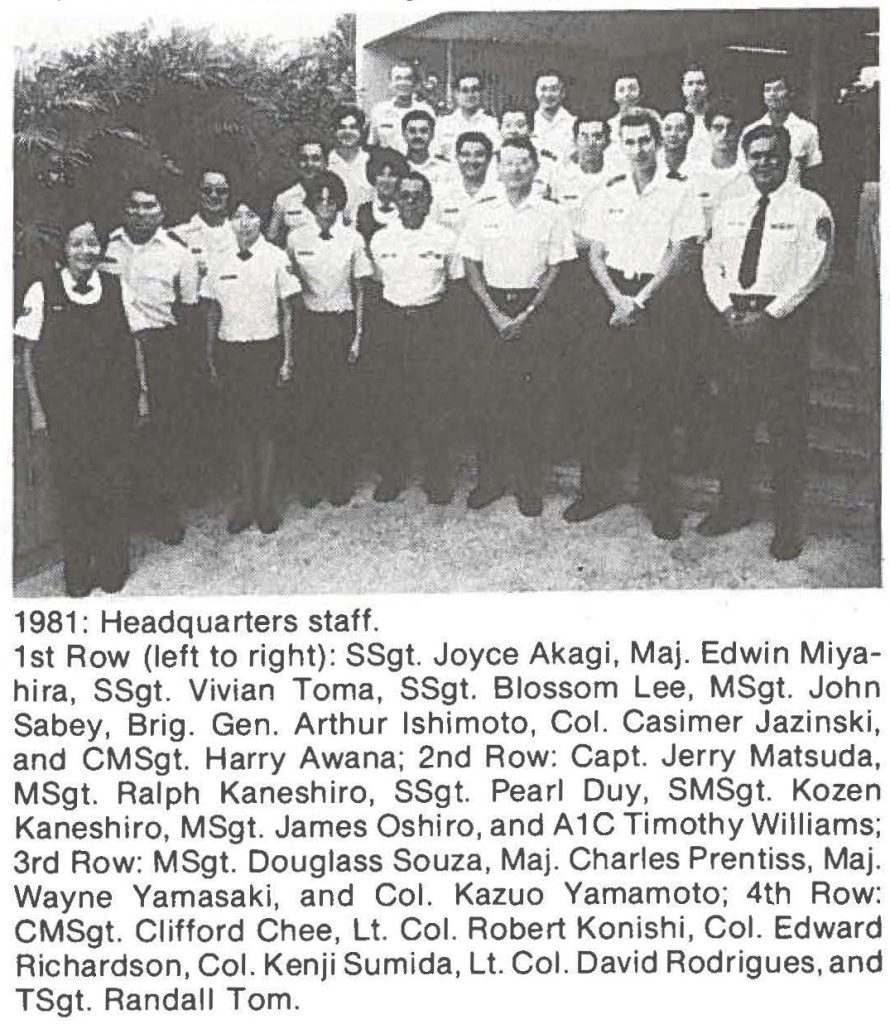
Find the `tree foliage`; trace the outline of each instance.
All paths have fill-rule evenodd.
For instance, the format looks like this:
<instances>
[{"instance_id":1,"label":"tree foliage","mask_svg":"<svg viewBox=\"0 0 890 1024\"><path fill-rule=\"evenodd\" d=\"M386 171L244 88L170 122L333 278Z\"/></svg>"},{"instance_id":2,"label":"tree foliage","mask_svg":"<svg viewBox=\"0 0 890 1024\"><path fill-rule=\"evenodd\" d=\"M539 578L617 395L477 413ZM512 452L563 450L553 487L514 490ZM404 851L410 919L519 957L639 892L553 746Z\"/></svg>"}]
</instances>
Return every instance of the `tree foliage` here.
<instances>
[{"instance_id":1,"label":"tree foliage","mask_svg":"<svg viewBox=\"0 0 890 1024\"><path fill-rule=\"evenodd\" d=\"M82 48L19 68L15 76L14 137L16 267L39 260L58 237L60 226L72 209L88 212L106 229L119 220L121 200L130 185L149 181L161 191L172 223L193 210L196 175L211 164L228 169L236 188L242 183L271 194L293 182L293 148L301 133L325 131L333 104L354 98L354 17L344 15L329 34L305 42L298 51L285 50L271 39L214 41L207 31L177 28L158 38L147 25L135 31L113 33Z\"/></svg>"}]
</instances>

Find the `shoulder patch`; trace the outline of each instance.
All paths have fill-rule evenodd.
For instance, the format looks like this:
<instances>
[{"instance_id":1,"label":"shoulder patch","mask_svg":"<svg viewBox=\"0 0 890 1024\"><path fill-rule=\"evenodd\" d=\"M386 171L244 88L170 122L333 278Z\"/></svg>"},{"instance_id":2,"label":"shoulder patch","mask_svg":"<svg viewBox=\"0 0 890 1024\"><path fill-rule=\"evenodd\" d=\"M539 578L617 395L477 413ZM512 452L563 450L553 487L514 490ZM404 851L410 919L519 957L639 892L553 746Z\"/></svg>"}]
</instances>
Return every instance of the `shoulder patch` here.
<instances>
[{"instance_id":1,"label":"shoulder patch","mask_svg":"<svg viewBox=\"0 0 890 1024\"><path fill-rule=\"evenodd\" d=\"M174 229L167 229L166 233L169 238L183 247L188 249L188 244L178 235Z\"/></svg>"},{"instance_id":2,"label":"shoulder patch","mask_svg":"<svg viewBox=\"0 0 890 1024\"><path fill-rule=\"evenodd\" d=\"M816 235L819 240L827 243L831 240L832 234L832 222L830 217L826 216L818 217L816 224Z\"/></svg>"},{"instance_id":3,"label":"shoulder patch","mask_svg":"<svg viewBox=\"0 0 890 1024\"><path fill-rule=\"evenodd\" d=\"M605 184L606 187L609 187L622 181L626 180L627 176L626 174L619 174L609 179Z\"/></svg>"}]
</instances>

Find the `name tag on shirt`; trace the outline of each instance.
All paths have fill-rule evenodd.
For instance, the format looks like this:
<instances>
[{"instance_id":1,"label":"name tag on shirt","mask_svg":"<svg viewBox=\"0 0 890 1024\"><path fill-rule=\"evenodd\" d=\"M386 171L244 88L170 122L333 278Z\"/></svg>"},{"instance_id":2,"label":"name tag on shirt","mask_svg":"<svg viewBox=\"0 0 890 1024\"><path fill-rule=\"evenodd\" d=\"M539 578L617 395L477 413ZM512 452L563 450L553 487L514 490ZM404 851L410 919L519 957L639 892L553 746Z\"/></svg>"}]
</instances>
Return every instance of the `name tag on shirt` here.
<instances>
[{"instance_id":1,"label":"name tag on shirt","mask_svg":"<svg viewBox=\"0 0 890 1024\"><path fill-rule=\"evenodd\" d=\"M223 281L224 280L238 280L238 274L224 274L219 276L219 280Z\"/></svg>"}]
</instances>

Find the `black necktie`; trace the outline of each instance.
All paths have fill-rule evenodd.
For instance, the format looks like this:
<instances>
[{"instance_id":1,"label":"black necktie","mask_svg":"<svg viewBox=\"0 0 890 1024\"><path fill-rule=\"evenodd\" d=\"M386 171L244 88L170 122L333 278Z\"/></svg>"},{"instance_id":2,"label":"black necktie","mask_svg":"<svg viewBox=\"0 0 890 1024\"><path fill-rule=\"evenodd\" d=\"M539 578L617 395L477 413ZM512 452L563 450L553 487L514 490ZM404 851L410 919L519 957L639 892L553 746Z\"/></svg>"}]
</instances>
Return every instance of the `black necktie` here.
<instances>
[{"instance_id":1,"label":"black necktie","mask_svg":"<svg viewBox=\"0 0 890 1024\"><path fill-rule=\"evenodd\" d=\"M769 202L769 195L765 194L760 197L746 237L741 259L738 278L741 287L747 289L753 285L756 279L759 259L763 236L767 206Z\"/></svg>"},{"instance_id":2,"label":"black necktie","mask_svg":"<svg viewBox=\"0 0 890 1024\"><path fill-rule=\"evenodd\" d=\"M323 240L327 241L332 239L332 232L328 229L324 229L326 230L321 231L319 237Z\"/></svg>"},{"instance_id":3,"label":"black necktie","mask_svg":"<svg viewBox=\"0 0 890 1024\"><path fill-rule=\"evenodd\" d=\"M240 260L245 261L251 258L253 254L250 250L239 250L237 254Z\"/></svg>"},{"instance_id":4,"label":"black necktie","mask_svg":"<svg viewBox=\"0 0 890 1024\"><path fill-rule=\"evenodd\" d=\"M84 295L89 293L92 289L91 285L86 281L76 281L73 286L73 291L78 294Z\"/></svg>"},{"instance_id":5,"label":"black necktie","mask_svg":"<svg viewBox=\"0 0 890 1024\"><path fill-rule=\"evenodd\" d=\"M678 170L669 170L666 175L667 178L672 180L687 181L686 176L681 174Z\"/></svg>"}]
</instances>

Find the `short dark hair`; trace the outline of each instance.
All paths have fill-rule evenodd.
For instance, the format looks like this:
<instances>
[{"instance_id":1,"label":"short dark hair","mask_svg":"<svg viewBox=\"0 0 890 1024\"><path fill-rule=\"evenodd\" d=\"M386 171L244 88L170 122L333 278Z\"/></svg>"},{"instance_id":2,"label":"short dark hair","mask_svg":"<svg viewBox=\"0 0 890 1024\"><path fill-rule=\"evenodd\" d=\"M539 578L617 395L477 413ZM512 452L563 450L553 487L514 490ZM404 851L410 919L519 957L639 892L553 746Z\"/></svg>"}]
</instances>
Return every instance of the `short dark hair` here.
<instances>
[{"instance_id":1,"label":"short dark hair","mask_svg":"<svg viewBox=\"0 0 890 1024\"><path fill-rule=\"evenodd\" d=\"M406 181L421 181L426 196L428 200L432 201L432 186L428 178L420 172L415 170L409 170L402 175L398 184L397 189Z\"/></svg>"},{"instance_id":2,"label":"short dark hair","mask_svg":"<svg viewBox=\"0 0 890 1024\"><path fill-rule=\"evenodd\" d=\"M584 111L575 118L572 131L574 140L577 139L579 133L580 125L584 123L600 123L603 125L607 143L611 140L611 126L607 118L601 114Z\"/></svg>"},{"instance_id":3,"label":"short dark hair","mask_svg":"<svg viewBox=\"0 0 890 1024\"><path fill-rule=\"evenodd\" d=\"M307 146L312 145L320 147L325 157L329 154L331 147L329 140L318 134L307 134L298 139L295 148L296 152Z\"/></svg>"},{"instance_id":4,"label":"short dark hair","mask_svg":"<svg viewBox=\"0 0 890 1024\"><path fill-rule=\"evenodd\" d=\"M500 153L507 147L522 149L529 153L536 167L539 166L539 159L537 150L530 139L520 136L507 136L502 142Z\"/></svg>"},{"instance_id":5,"label":"short dark hair","mask_svg":"<svg viewBox=\"0 0 890 1024\"><path fill-rule=\"evenodd\" d=\"M740 117L738 111L737 104L729 97L722 96L714 99L710 102L704 116L704 122L707 129L711 128L714 117L721 116L729 118L736 124L741 125Z\"/></svg>"},{"instance_id":6,"label":"short dark hair","mask_svg":"<svg viewBox=\"0 0 890 1024\"><path fill-rule=\"evenodd\" d=\"M399 178L408 172L407 160L398 150L386 147L374 147L370 150L366 168L366 177L370 184L374 184L379 174L387 167L391 168Z\"/></svg>"},{"instance_id":7,"label":"short dark hair","mask_svg":"<svg viewBox=\"0 0 890 1024\"><path fill-rule=\"evenodd\" d=\"M633 107L619 117L619 131L625 127L632 126L650 126L656 143L661 144L662 138L661 121L657 114L650 109L641 107Z\"/></svg>"},{"instance_id":8,"label":"short dark hair","mask_svg":"<svg viewBox=\"0 0 890 1024\"><path fill-rule=\"evenodd\" d=\"M741 139L741 146L746 158L752 142L762 139L776 139L786 159L790 162L791 152L791 139L787 128L770 124L756 125L745 132Z\"/></svg>"},{"instance_id":9,"label":"short dark hair","mask_svg":"<svg viewBox=\"0 0 890 1024\"><path fill-rule=\"evenodd\" d=\"M504 116L509 113L522 113L525 117L527 124L531 130L534 122L534 116L530 108L522 101L512 97L508 97L502 108L498 118L498 126L502 124Z\"/></svg>"},{"instance_id":10,"label":"short dark hair","mask_svg":"<svg viewBox=\"0 0 890 1024\"><path fill-rule=\"evenodd\" d=\"M420 120L426 121L430 126L433 131L435 131L435 117L428 111L421 108L410 109L402 118L401 125L403 133L407 126L411 121Z\"/></svg>"},{"instance_id":11,"label":"short dark hair","mask_svg":"<svg viewBox=\"0 0 890 1024\"><path fill-rule=\"evenodd\" d=\"M163 205L163 198L160 190L156 184L144 181L136 181L127 185L124 192L124 204L128 202L134 193L139 192L154 196L162 207Z\"/></svg>"},{"instance_id":12,"label":"short dark hair","mask_svg":"<svg viewBox=\"0 0 890 1024\"><path fill-rule=\"evenodd\" d=\"M691 135L694 131L695 121L694 115L688 111L684 110L669 110L664 115L661 122L663 123L664 118L672 114L681 114L684 118L687 128L688 133Z\"/></svg>"},{"instance_id":13,"label":"short dark hair","mask_svg":"<svg viewBox=\"0 0 890 1024\"><path fill-rule=\"evenodd\" d=\"M479 81L480 87L485 86L485 79L483 74L480 70L474 69L464 69L456 77L454 81L455 88L459 87L461 82L467 79L475 79Z\"/></svg>"},{"instance_id":14,"label":"short dark hair","mask_svg":"<svg viewBox=\"0 0 890 1024\"><path fill-rule=\"evenodd\" d=\"M785 73L777 73L772 75L766 74L762 77L762 83L765 87L766 84L781 81L785 86L787 91L790 93L794 92L793 84L789 75Z\"/></svg>"},{"instance_id":15,"label":"short dark hair","mask_svg":"<svg viewBox=\"0 0 890 1024\"><path fill-rule=\"evenodd\" d=\"M683 70L681 78L685 78L686 74L690 72L698 72L702 73L707 81L708 77L707 71L703 64L697 61L694 61L687 63Z\"/></svg>"},{"instance_id":16,"label":"short dark hair","mask_svg":"<svg viewBox=\"0 0 890 1024\"><path fill-rule=\"evenodd\" d=\"M342 120L347 117L355 117L360 131L364 128L367 120L365 112L358 105L349 103L336 104L331 113L331 125L336 130Z\"/></svg>"},{"instance_id":17,"label":"short dark hair","mask_svg":"<svg viewBox=\"0 0 890 1024\"><path fill-rule=\"evenodd\" d=\"M335 172L325 171L307 184L305 191L304 204L308 209L312 210L326 188L329 192L331 197L338 210L342 210L346 207L348 200L346 188L341 178Z\"/></svg>"},{"instance_id":18,"label":"short dark hair","mask_svg":"<svg viewBox=\"0 0 890 1024\"><path fill-rule=\"evenodd\" d=\"M269 197L254 189L246 189L236 194L229 210L230 220L240 205L245 205L257 215L264 227L268 222L272 211L272 202Z\"/></svg>"},{"instance_id":19,"label":"short dark hair","mask_svg":"<svg viewBox=\"0 0 890 1024\"><path fill-rule=\"evenodd\" d=\"M459 153L463 145L469 143L474 143L484 145L486 152L486 158L490 160L493 155L493 145L489 137L482 132L474 131L467 131L458 135L455 145L455 154Z\"/></svg>"}]
</instances>

